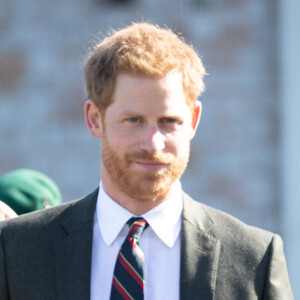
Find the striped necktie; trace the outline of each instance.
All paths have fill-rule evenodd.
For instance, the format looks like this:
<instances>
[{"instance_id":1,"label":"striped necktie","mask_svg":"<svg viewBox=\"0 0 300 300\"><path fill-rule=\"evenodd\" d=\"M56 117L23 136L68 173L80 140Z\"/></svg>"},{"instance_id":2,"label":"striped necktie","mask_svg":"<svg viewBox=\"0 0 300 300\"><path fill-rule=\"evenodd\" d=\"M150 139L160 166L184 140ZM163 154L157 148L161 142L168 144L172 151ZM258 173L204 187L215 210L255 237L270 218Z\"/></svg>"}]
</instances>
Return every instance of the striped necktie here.
<instances>
[{"instance_id":1,"label":"striped necktie","mask_svg":"<svg viewBox=\"0 0 300 300\"><path fill-rule=\"evenodd\" d=\"M129 299L141 300L144 299L144 287L145 283L143 275L143 266L145 259L144 254L138 244L140 236L149 224L142 218L131 218L127 223L130 227L126 238L120 249L117 259L114 271L111 293L110 300Z\"/></svg>"}]
</instances>

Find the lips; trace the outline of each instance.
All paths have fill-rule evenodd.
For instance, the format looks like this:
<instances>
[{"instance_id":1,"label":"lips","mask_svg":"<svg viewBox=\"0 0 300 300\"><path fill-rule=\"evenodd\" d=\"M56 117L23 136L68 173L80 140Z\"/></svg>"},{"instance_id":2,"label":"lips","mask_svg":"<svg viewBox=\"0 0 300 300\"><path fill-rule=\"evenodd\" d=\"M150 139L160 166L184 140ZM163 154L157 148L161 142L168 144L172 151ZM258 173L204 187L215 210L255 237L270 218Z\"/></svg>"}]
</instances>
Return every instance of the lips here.
<instances>
[{"instance_id":1,"label":"lips","mask_svg":"<svg viewBox=\"0 0 300 300\"><path fill-rule=\"evenodd\" d=\"M136 164L144 169L148 170L149 171L158 171L166 167L167 165L168 164L157 162L151 162L139 161L135 161Z\"/></svg>"},{"instance_id":2,"label":"lips","mask_svg":"<svg viewBox=\"0 0 300 300\"><path fill-rule=\"evenodd\" d=\"M133 152L127 153L124 158L128 161L133 161L141 163L150 164L169 164L173 162L175 158L173 154L169 153L157 152L153 154L144 151L142 152Z\"/></svg>"}]
</instances>

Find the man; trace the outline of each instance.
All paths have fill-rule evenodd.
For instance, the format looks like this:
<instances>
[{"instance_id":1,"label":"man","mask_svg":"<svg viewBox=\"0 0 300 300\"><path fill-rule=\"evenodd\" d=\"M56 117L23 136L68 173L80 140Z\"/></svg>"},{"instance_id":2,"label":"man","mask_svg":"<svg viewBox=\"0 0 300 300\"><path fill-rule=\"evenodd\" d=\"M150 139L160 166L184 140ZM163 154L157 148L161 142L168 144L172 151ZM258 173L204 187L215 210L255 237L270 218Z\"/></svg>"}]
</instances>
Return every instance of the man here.
<instances>
[{"instance_id":1,"label":"man","mask_svg":"<svg viewBox=\"0 0 300 300\"><path fill-rule=\"evenodd\" d=\"M206 72L196 52L170 31L145 23L135 24L116 32L97 45L86 61L85 72L89 100L85 103L85 116L91 135L101 140L101 152L102 158L100 187L84 199L1 223L0 268L0 299L263 299L293 299L289 283L281 240L279 236L244 224L232 217L195 201L182 191L179 179L186 167L189 158L190 142L196 131L201 113L201 103L196 100L204 89L203 78Z\"/></svg>"}]
</instances>

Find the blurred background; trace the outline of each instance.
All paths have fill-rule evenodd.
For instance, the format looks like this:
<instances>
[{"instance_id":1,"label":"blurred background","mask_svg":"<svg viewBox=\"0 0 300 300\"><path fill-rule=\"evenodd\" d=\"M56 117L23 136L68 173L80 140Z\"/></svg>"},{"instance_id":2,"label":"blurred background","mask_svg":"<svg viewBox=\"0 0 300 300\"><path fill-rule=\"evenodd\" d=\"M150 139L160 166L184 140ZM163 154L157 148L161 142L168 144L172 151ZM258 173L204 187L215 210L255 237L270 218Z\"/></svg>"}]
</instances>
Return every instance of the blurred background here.
<instances>
[{"instance_id":1,"label":"blurred background","mask_svg":"<svg viewBox=\"0 0 300 300\"><path fill-rule=\"evenodd\" d=\"M296 299L300 299L300 289L296 279L300 277L300 259L298 254L300 247L300 216L300 162L298 158L300 151L300 0L294 0L106 0L48 0L0 0L0 177L9 171L19 168L31 168L49 175L60 188L65 202L85 195L97 187L100 177L100 143L90 136L84 121L83 106L86 98L83 73L83 60L92 42L105 35L110 28L116 29L137 21L147 21L171 28L176 33L180 32L187 42L193 45L202 58L209 74L205 79L206 91L200 98L203 104L203 113L198 132L192 143L191 161L188 170L182 180L183 188L199 201L225 211L250 224L278 233L283 237L291 281Z\"/></svg>"}]
</instances>

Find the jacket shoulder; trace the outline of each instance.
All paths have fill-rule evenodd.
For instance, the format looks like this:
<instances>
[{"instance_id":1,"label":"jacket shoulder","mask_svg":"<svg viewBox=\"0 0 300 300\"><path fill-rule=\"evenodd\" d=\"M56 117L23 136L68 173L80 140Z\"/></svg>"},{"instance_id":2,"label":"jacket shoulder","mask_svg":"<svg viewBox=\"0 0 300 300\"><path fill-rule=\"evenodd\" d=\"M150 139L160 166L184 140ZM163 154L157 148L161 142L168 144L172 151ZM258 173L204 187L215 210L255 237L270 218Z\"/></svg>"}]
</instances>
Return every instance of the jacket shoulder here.
<instances>
[{"instance_id":1,"label":"jacket shoulder","mask_svg":"<svg viewBox=\"0 0 300 300\"><path fill-rule=\"evenodd\" d=\"M216 299L240 299L244 298L284 299L293 299L291 288L289 282L282 240L280 236L271 232L249 225L226 213L203 204L192 199L185 193L184 198L183 225L183 237L189 241L189 246L192 244L200 245L207 240L209 245L214 245L215 252L211 252L212 256L216 257L218 274L216 282ZM193 232L192 237L190 232Z\"/></svg>"},{"instance_id":2,"label":"jacket shoulder","mask_svg":"<svg viewBox=\"0 0 300 300\"><path fill-rule=\"evenodd\" d=\"M55 207L40 210L25 214L15 218L0 222L0 231L2 236L15 236L17 235L21 237L29 231L32 236L38 232L43 231L43 233L48 232L63 224L67 224L66 227L68 227L68 223L76 221L76 225L80 226L90 220L96 203L98 189L86 197L68 202Z\"/></svg>"},{"instance_id":3,"label":"jacket shoulder","mask_svg":"<svg viewBox=\"0 0 300 300\"><path fill-rule=\"evenodd\" d=\"M75 200L67 203L62 204L58 206L40 210L18 216L18 217L0 222L0 229L2 233L7 231L14 230L21 230L32 229L43 226L47 223L51 223L58 218L60 218L80 200Z\"/></svg>"},{"instance_id":4,"label":"jacket shoulder","mask_svg":"<svg viewBox=\"0 0 300 300\"><path fill-rule=\"evenodd\" d=\"M204 204L193 199L185 193L184 196L184 218L194 226L195 226L204 232L214 237L219 240L225 245L237 245L242 246L259 249L260 248L264 252L274 237L274 233L268 231L257 227L246 224L237 218L229 214ZM275 236L279 238L281 238L277 235Z\"/></svg>"}]
</instances>

